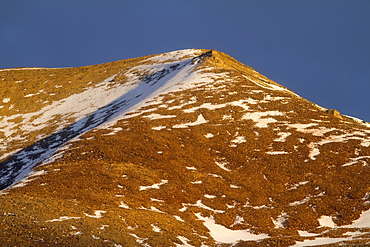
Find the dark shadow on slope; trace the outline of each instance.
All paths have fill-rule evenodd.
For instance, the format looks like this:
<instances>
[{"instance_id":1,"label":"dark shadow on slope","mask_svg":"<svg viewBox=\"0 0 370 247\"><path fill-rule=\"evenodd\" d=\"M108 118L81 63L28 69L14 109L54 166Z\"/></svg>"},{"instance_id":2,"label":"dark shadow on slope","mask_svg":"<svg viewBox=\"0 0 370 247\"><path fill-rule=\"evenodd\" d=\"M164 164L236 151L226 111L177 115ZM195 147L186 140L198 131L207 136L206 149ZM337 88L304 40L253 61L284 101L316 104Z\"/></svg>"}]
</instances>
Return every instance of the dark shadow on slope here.
<instances>
[{"instance_id":1,"label":"dark shadow on slope","mask_svg":"<svg viewBox=\"0 0 370 247\"><path fill-rule=\"evenodd\" d=\"M211 56L211 52L207 52L190 60L170 65L160 71L144 77L136 88L128 92L110 103L87 116L57 132L29 146L14 154L4 161L0 163L0 190L8 188L28 175L32 168L41 162L51 157L57 149L72 139L86 132L103 124L124 113L130 108L145 99L162 86L171 78L171 73L177 70L183 69L186 65L197 64L205 58Z\"/></svg>"}]
</instances>

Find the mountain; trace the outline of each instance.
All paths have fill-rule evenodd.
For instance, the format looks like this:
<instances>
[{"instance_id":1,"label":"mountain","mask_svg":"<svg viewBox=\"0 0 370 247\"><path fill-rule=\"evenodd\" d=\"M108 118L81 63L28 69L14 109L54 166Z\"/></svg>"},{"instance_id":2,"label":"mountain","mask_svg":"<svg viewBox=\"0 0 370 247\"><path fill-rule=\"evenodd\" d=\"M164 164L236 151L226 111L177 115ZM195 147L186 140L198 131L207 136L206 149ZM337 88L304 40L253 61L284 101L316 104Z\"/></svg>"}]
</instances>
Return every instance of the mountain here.
<instances>
[{"instance_id":1,"label":"mountain","mask_svg":"<svg viewBox=\"0 0 370 247\"><path fill-rule=\"evenodd\" d=\"M358 119L342 115L337 110L324 108L308 101L220 51L190 49L97 65L75 68L20 68L0 70L0 158L0 218L2 246L254 246L363 245L370 244L370 124Z\"/></svg>"}]
</instances>

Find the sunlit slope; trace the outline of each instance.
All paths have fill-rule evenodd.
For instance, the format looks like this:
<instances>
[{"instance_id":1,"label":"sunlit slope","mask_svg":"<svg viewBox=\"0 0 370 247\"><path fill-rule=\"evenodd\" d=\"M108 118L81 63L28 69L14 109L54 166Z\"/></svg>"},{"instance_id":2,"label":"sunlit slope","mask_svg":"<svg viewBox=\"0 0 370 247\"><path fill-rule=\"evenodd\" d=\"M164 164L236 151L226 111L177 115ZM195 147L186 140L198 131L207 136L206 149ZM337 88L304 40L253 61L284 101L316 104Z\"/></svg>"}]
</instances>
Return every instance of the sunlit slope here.
<instances>
[{"instance_id":1,"label":"sunlit slope","mask_svg":"<svg viewBox=\"0 0 370 247\"><path fill-rule=\"evenodd\" d=\"M60 145L81 134L108 121L118 115L123 114L126 110L143 101L154 91L159 88L160 84L148 85L145 78L161 71L170 72L186 65L192 61L187 58L196 54L201 54L202 50L189 50L181 52L173 52L168 55L163 54L99 65L72 69L42 69L32 68L3 70L4 76L4 92L2 109L5 113L1 120L0 131L1 137L0 156L3 161L0 171L0 187L4 188L24 177L35 164L48 158ZM19 94L12 91L28 91ZM45 76L54 78L45 81ZM22 80L18 78L27 78Z\"/></svg>"},{"instance_id":2,"label":"sunlit slope","mask_svg":"<svg viewBox=\"0 0 370 247\"><path fill-rule=\"evenodd\" d=\"M154 56L145 60L145 65L136 64L124 70L115 72L120 75L125 86L135 85L109 104L92 111L88 118L69 130L82 135L77 138L63 140L59 149L51 141L37 147L39 151L45 146L47 161L36 166L32 175L4 192L1 198L1 237L6 242L21 245L48 246L57 244L71 246L212 246L219 244L242 246L290 246L295 244L326 243L366 244L369 240L370 194L369 182L370 168L370 129L365 125L311 103L225 54L215 51L188 50ZM111 86L120 85L118 78ZM54 156L50 149L57 152Z\"/></svg>"}]
</instances>

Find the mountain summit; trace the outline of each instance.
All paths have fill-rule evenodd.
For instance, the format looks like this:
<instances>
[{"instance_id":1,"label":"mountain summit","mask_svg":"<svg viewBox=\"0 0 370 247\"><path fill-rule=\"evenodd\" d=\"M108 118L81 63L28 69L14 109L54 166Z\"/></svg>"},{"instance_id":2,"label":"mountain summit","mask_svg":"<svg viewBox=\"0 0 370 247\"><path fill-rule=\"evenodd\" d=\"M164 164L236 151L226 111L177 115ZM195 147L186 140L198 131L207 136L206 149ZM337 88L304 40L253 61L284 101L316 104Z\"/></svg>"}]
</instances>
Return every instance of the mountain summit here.
<instances>
[{"instance_id":1,"label":"mountain summit","mask_svg":"<svg viewBox=\"0 0 370 247\"><path fill-rule=\"evenodd\" d=\"M370 241L370 124L355 118L341 115L338 111L324 108L306 100L222 52L211 50L190 49L97 65L75 68L21 68L0 70L0 84L2 95L0 99L0 218L2 246L280 246L298 246L332 244L364 245Z\"/></svg>"}]
</instances>

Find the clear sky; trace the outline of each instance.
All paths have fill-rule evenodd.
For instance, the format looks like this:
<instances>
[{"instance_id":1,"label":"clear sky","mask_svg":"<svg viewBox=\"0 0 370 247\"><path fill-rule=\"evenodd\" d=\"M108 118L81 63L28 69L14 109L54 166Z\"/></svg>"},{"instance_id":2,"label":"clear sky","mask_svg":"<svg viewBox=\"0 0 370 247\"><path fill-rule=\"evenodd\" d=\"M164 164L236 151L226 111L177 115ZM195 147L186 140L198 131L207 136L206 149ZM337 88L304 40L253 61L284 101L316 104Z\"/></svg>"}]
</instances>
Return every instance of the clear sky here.
<instances>
[{"instance_id":1,"label":"clear sky","mask_svg":"<svg viewBox=\"0 0 370 247\"><path fill-rule=\"evenodd\" d=\"M324 107L337 109L342 113L370 121L370 0L250 0L130 0L0 0L0 68L23 67L69 67L89 65L188 48L216 49L226 53L307 99Z\"/></svg>"}]
</instances>

